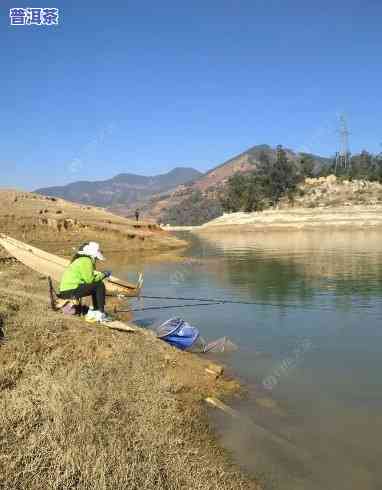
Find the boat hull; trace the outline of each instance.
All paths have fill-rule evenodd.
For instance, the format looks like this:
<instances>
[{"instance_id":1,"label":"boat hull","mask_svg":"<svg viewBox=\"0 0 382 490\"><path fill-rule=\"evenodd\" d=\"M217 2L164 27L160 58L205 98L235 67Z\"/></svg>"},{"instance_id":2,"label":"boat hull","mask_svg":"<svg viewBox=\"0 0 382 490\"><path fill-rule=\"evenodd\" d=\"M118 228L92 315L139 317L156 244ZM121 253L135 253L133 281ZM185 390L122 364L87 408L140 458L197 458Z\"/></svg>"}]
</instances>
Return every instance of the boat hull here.
<instances>
[{"instance_id":1,"label":"boat hull","mask_svg":"<svg viewBox=\"0 0 382 490\"><path fill-rule=\"evenodd\" d=\"M65 270L69 266L70 261L61 257L57 256L3 234L0 234L0 245L8 251L8 253L33 270L48 277L59 283ZM137 284L129 283L113 276L105 280L106 289L108 294L115 295L134 296L138 296L143 285L143 274L140 273Z\"/></svg>"}]
</instances>

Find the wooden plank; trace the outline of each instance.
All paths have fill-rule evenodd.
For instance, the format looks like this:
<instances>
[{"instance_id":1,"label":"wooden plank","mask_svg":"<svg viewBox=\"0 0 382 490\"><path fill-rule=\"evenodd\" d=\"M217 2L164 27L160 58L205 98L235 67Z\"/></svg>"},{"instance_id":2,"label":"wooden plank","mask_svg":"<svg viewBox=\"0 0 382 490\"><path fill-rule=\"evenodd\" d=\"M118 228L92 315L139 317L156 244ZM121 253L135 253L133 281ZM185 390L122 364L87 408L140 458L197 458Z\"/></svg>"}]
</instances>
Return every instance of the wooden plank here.
<instances>
[{"instance_id":1,"label":"wooden plank","mask_svg":"<svg viewBox=\"0 0 382 490\"><path fill-rule=\"evenodd\" d=\"M116 330L128 332L134 332L138 331L138 329L126 323L116 320L115 321L107 322L99 324L95 324L98 326L104 326L104 327Z\"/></svg>"},{"instance_id":2,"label":"wooden plank","mask_svg":"<svg viewBox=\"0 0 382 490\"><path fill-rule=\"evenodd\" d=\"M217 398L213 397L206 397L205 402L212 406L221 410L232 417L237 418L240 416L239 412L233 409L227 405Z\"/></svg>"},{"instance_id":3,"label":"wooden plank","mask_svg":"<svg viewBox=\"0 0 382 490\"><path fill-rule=\"evenodd\" d=\"M207 372L216 376L217 377L221 376L223 374L224 370L223 366L213 363L210 363L205 370Z\"/></svg>"}]
</instances>

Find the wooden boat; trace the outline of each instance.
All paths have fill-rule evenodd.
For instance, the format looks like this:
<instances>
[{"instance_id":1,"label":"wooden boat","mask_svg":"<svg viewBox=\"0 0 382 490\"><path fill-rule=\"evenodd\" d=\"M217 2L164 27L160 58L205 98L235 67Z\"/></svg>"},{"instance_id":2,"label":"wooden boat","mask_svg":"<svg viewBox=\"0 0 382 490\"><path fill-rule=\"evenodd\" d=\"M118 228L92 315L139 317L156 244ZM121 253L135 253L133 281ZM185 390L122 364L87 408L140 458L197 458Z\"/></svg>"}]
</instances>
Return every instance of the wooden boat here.
<instances>
[{"instance_id":1,"label":"wooden boat","mask_svg":"<svg viewBox=\"0 0 382 490\"><path fill-rule=\"evenodd\" d=\"M33 270L52 279L57 282L60 281L63 273L70 263L70 261L61 257L52 254L3 234L0 234L0 245L6 249L8 253ZM105 284L107 293L116 296L120 295L132 297L139 295L143 285L143 274L140 273L136 284L129 283L113 276L105 280Z\"/></svg>"}]
</instances>

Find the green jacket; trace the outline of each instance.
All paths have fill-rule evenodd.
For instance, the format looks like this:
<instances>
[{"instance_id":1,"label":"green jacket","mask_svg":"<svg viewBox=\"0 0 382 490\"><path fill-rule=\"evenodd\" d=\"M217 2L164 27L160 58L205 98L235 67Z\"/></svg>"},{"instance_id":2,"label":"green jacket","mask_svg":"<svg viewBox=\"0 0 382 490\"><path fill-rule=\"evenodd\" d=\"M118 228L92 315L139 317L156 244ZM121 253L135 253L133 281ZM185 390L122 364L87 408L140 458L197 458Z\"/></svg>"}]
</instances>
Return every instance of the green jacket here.
<instances>
[{"instance_id":1,"label":"green jacket","mask_svg":"<svg viewBox=\"0 0 382 490\"><path fill-rule=\"evenodd\" d=\"M88 256L84 256L76 259L72 262L63 274L60 285L60 292L62 292L77 289L82 284L89 284L103 280L105 277L104 273L95 271L95 261Z\"/></svg>"}]
</instances>

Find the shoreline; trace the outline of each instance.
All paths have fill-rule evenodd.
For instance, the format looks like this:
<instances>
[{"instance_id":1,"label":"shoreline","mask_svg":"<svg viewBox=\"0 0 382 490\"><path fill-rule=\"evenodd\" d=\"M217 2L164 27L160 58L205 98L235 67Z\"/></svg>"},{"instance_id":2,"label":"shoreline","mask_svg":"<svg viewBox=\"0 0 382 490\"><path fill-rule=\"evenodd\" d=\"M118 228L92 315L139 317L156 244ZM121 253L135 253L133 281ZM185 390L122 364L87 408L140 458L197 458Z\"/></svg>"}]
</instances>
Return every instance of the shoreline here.
<instances>
[{"instance_id":1,"label":"shoreline","mask_svg":"<svg viewBox=\"0 0 382 490\"><path fill-rule=\"evenodd\" d=\"M100 327L90 326L80 319L67 318L50 310L45 278L14 261L0 261L0 316L7 342L0 344L1 362L0 388L2 395L0 402L3 432L2 446L6 456L0 464L0 482L9 488L56 488L61 485L75 484L77 488L87 488L91 482L107 481L108 488L191 488L196 481L199 488L234 489L259 489L258 484L232 463L227 453L219 444L208 421L204 398L232 396L240 391L239 382L228 378L211 376L205 368L212 361L176 349L156 338L152 332L138 327L138 331L133 333L116 332ZM183 462L182 454L187 454L187 463L193 466L193 474L178 472ZM41 468L37 485L30 483L36 467ZM15 440L15 430L19 435ZM87 451L80 450L85 445Z\"/></svg>"},{"instance_id":2,"label":"shoreline","mask_svg":"<svg viewBox=\"0 0 382 490\"><path fill-rule=\"evenodd\" d=\"M293 231L331 229L374 229L382 227L382 205L368 206L346 206L327 208L322 207L313 209L301 208L270 210L259 212L243 213L245 212L228 213L200 226L174 226L167 225L162 228L169 232L182 231L187 231L204 234L211 232L219 232L238 231L242 232L271 231Z\"/></svg>"}]
</instances>

